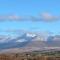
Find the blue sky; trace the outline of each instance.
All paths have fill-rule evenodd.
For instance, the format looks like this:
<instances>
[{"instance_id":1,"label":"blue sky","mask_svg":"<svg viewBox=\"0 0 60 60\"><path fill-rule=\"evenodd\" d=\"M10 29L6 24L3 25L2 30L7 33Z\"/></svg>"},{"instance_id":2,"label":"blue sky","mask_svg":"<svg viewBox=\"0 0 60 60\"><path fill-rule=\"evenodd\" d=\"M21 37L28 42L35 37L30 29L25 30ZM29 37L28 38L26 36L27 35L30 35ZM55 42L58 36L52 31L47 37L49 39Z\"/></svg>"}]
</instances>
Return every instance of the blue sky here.
<instances>
[{"instance_id":1,"label":"blue sky","mask_svg":"<svg viewBox=\"0 0 60 60\"><path fill-rule=\"evenodd\" d=\"M0 22L0 34L6 34L4 33L3 32L3 31L11 29L12 30L19 30L19 29L31 31L46 31L53 32L55 34L60 33L60 20L59 22L60 18L59 19L55 18L56 16L59 17L60 15L60 0L0 0L0 16L5 16L14 15L15 17L15 15L20 17L20 16L25 18L26 17L34 16L35 17L41 17L41 14L43 14L43 18L42 16L43 20L44 21L37 21L39 22L35 21L37 22L27 21L16 21L10 22L12 21L6 21ZM50 22L46 22L46 20L53 20L51 21L53 22L48 21ZM54 20L56 19L56 21L53 21Z\"/></svg>"}]
</instances>

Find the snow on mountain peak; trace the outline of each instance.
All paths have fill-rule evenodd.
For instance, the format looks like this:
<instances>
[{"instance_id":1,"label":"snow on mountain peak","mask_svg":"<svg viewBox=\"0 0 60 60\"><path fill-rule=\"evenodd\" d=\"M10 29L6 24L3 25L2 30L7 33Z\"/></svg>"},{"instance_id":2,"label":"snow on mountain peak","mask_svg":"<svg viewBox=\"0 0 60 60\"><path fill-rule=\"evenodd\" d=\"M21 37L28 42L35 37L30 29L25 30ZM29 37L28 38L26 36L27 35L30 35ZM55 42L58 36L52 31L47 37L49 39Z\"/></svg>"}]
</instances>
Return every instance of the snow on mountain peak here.
<instances>
[{"instance_id":1,"label":"snow on mountain peak","mask_svg":"<svg viewBox=\"0 0 60 60\"><path fill-rule=\"evenodd\" d=\"M20 39L15 42L25 42L27 40L23 39Z\"/></svg>"},{"instance_id":2,"label":"snow on mountain peak","mask_svg":"<svg viewBox=\"0 0 60 60\"><path fill-rule=\"evenodd\" d=\"M35 37L37 35L32 33L27 33L26 36L31 37Z\"/></svg>"}]
</instances>

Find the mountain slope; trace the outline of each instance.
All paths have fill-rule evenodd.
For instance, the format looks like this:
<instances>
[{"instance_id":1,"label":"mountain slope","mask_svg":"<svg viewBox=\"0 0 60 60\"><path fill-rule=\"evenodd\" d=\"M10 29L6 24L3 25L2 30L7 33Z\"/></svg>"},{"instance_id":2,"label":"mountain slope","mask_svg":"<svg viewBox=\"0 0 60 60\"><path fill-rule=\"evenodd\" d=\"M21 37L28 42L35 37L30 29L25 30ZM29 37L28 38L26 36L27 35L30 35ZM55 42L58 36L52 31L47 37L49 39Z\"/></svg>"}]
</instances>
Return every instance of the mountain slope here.
<instances>
[{"instance_id":1,"label":"mountain slope","mask_svg":"<svg viewBox=\"0 0 60 60\"><path fill-rule=\"evenodd\" d=\"M51 36L45 37L47 36L38 35L30 33L24 33L23 35L13 38L5 38L7 39L2 41L6 41L1 43L0 44L0 51L3 52L12 52L10 51L15 52L19 52L32 51L36 50L41 51L39 50L44 50L47 49L45 50L50 49L54 48L52 49L59 48L60 50L59 46L60 48L60 36L59 35Z\"/></svg>"}]
</instances>

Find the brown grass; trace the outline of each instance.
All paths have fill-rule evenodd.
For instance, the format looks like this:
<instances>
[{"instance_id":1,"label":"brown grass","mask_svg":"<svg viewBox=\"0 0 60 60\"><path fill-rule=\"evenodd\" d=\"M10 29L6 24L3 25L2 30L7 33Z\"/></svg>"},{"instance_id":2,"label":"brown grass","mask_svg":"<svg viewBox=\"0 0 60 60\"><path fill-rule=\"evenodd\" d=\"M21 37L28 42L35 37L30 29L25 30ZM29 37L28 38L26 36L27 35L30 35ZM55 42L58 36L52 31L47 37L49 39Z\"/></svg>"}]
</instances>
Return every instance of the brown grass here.
<instances>
[{"instance_id":1,"label":"brown grass","mask_svg":"<svg viewBox=\"0 0 60 60\"><path fill-rule=\"evenodd\" d=\"M24 54L0 54L0 60L60 60L60 56L42 56L36 55L38 56L32 56Z\"/></svg>"}]
</instances>

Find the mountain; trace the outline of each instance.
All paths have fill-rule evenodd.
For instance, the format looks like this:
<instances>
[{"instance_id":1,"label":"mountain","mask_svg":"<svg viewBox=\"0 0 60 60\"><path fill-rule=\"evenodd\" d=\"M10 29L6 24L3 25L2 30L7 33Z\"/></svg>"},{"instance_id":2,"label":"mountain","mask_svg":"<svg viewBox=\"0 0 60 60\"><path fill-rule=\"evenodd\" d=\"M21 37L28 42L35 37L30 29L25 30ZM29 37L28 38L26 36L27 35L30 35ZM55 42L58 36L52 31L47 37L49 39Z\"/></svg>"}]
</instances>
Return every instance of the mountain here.
<instances>
[{"instance_id":1,"label":"mountain","mask_svg":"<svg viewBox=\"0 0 60 60\"><path fill-rule=\"evenodd\" d=\"M51 36L53 35L49 36L51 35L47 36L43 35L45 34L39 34L27 32L28 33L22 33L24 34L13 37L10 36L6 37L7 36L0 37L0 51L3 52L20 52L33 51L38 50L38 51L51 49L55 49L59 48L60 50L59 46L60 48L60 35Z\"/></svg>"},{"instance_id":2,"label":"mountain","mask_svg":"<svg viewBox=\"0 0 60 60\"><path fill-rule=\"evenodd\" d=\"M47 38L47 42L48 46L55 47L60 47L60 35L56 35L54 36L50 36Z\"/></svg>"},{"instance_id":3,"label":"mountain","mask_svg":"<svg viewBox=\"0 0 60 60\"><path fill-rule=\"evenodd\" d=\"M12 48L16 48L17 47L18 48L23 47L27 44L33 39L37 36L34 34L28 33L24 33L23 35L15 37L14 38L10 37L4 36L0 38L0 49L5 49Z\"/></svg>"}]
</instances>

